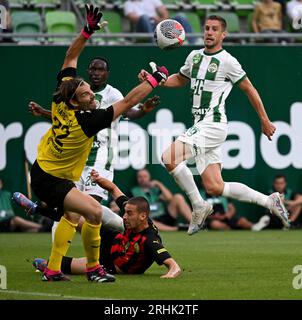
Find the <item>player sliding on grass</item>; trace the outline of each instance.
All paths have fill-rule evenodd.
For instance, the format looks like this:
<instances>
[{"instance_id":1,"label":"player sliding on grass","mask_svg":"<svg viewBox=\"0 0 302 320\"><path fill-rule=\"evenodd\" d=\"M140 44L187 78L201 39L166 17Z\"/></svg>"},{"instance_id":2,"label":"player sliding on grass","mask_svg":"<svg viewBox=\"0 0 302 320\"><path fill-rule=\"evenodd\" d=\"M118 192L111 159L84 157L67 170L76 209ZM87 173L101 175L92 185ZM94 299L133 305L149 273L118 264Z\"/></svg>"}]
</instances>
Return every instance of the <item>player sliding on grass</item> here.
<instances>
[{"instance_id":1,"label":"player sliding on grass","mask_svg":"<svg viewBox=\"0 0 302 320\"><path fill-rule=\"evenodd\" d=\"M100 109L96 110L97 103L95 96L88 83L76 76L77 61L87 41L94 32L103 26L99 23L103 14L97 8L86 6L86 24L84 28L68 49L62 68L57 78L58 82L57 90L53 97L52 108L52 126L42 139L38 147L37 159L31 168L31 185L37 197L50 207L55 208L64 213L56 230L48 265L41 280L48 281L59 281L70 280L60 270L62 258L66 254L75 233L75 231L81 215L85 218L81 232L85 253L87 259L86 272L89 281L104 282L116 281L114 277L106 272L99 264L100 232L102 217L102 206L90 196L76 189L74 182L79 180L92 145L94 135L99 131L110 126L115 119L142 100L161 82L166 80L169 72L163 67L155 70L153 65L153 74L148 77L145 82L135 88L122 100L104 110ZM16 196L14 200L24 207L27 208L26 198Z\"/></svg>"},{"instance_id":2,"label":"player sliding on grass","mask_svg":"<svg viewBox=\"0 0 302 320\"><path fill-rule=\"evenodd\" d=\"M157 229L149 217L150 209L149 204L144 197L139 197L127 198L114 183L107 179L99 176L97 172L93 170L91 176L93 181L106 190L112 195L117 204L124 213L123 218L117 216L125 225L125 233L114 232L102 225L101 234L107 241L102 241L100 251L100 263L111 273L139 274L143 273L152 265L154 261L160 265L164 264L168 268L168 272L160 277L163 278L174 278L181 274L181 269L163 245ZM63 257L61 268L62 272L69 274L85 274L86 258L79 258ZM34 267L43 272L47 266L47 261L43 259L38 258L33 261Z\"/></svg>"},{"instance_id":3,"label":"player sliding on grass","mask_svg":"<svg viewBox=\"0 0 302 320\"><path fill-rule=\"evenodd\" d=\"M191 202L193 208L192 219L188 231L190 235L201 229L205 220L212 212L212 206L202 198L196 186L191 172L184 162L194 157L206 191L210 195L217 196L221 195L241 201L258 204L268 209L280 219L285 227L289 227L288 214L278 193L274 193L268 196L256 191L241 183L229 182L224 182L221 175L221 146L227 136L227 118L225 112L225 101L234 85L238 85L243 92L248 96L250 102L257 112L261 123L262 131L270 141L276 129L269 119L257 90L253 86L238 61L221 47L226 34L226 22L221 16L209 16L206 20L205 25L204 39L205 49L193 50L188 56L179 73L171 75L164 84L164 88L181 87L191 83L192 108L192 114L194 118L194 125L183 134L163 153L162 158L167 169L181 188L185 191ZM140 80L144 80L150 75L143 69L139 75Z\"/></svg>"}]
</instances>

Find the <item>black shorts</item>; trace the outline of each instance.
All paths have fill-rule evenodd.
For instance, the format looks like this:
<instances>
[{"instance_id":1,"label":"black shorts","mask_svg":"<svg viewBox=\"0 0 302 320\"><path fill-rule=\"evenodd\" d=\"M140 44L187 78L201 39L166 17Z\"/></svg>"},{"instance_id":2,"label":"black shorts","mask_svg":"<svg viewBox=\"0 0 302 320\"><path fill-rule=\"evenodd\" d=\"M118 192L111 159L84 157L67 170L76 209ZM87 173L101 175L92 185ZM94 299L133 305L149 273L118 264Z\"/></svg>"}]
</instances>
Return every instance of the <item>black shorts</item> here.
<instances>
[{"instance_id":1,"label":"black shorts","mask_svg":"<svg viewBox=\"0 0 302 320\"><path fill-rule=\"evenodd\" d=\"M117 231L113 231L106 228L102 226L100 230L101 241L100 250L100 256L99 260L100 264L104 266L109 273L113 273L115 274L116 272L113 261L111 257L111 248L113 241L117 235L118 233Z\"/></svg>"},{"instance_id":2,"label":"black shorts","mask_svg":"<svg viewBox=\"0 0 302 320\"><path fill-rule=\"evenodd\" d=\"M164 215L159 216L155 218L152 219L155 221L157 221L169 226L175 226L177 222L177 220L171 216L167 211Z\"/></svg>"},{"instance_id":3,"label":"black shorts","mask_svg":"<svg viewBox=\"0 0 302 320\"><path fill-rule=\"evenodd\" d=\"M224 218L226 219L220 220L216 220L226 224L227 225L232 229L240 229L240 227L238 227L238 222L240 218L241 217L235 216L230 219ZM206 228L212 229L211 226L211 222L214 221L215 221L215 219L211 219L211 218L206 220Z\"/></svg>"},{"instance_id":4,"label":"black shorts","mask_svg":"<svg viewBox=\"0 0 302 320\"><path fill-rule=\"evenodd\" d=\"M72 181L65 179L58 178L51 175L42 170L36 160L31 169L31 186L36 196L42 201L46 203L49 207L54 208L58 208L59 211L64 212L64 200L66 196L71 189L75 187L75 185Z\"/></svg>"}]
</instances>

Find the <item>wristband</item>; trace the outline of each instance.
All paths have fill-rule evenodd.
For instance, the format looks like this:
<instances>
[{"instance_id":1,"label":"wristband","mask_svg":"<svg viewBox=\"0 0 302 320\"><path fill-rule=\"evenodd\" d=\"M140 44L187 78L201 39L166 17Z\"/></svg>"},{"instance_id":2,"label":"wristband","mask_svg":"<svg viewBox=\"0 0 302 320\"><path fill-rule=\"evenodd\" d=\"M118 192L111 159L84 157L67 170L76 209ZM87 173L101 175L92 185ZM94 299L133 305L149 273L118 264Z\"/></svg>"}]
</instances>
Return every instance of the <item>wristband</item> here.
<instances>
[{"instance_id":1,"label":"wristband","mask_svg":"<svg viewBox=\"0 0 302 320\"><path fill-rule=\"evenodd\" d=\"M88 34L83 28L81 32L81 33L84 37L85 38L88 40L91 36L93 34Z\"/></svg>"},{"instance_id":2,"label":"wristband","mask_svg":"<svg viewBox=\"0 0 302 320\"><path fill-rule=\"evenodd\" d=\"M147 77L147 80L152 87L155 88L157 87L159 83L158 82L150 73Z\"/></svg>"}]
</instances>

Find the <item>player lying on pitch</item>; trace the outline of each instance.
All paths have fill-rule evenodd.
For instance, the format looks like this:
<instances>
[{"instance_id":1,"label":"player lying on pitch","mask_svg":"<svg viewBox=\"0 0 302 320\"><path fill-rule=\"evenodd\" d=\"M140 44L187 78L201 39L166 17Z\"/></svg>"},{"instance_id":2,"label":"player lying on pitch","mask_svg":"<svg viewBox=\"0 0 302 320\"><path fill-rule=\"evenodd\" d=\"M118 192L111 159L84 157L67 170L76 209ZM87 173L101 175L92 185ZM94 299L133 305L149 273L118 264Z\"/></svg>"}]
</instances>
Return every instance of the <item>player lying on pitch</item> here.
<instances>
[{"instance_id":1,"label":"player lying on pitch","mask_svg":"<svg viewBox=\"0 0 302 320\"><path fill-rule=\"evenodd\" d=\"M109 273L142 274L152 265L154 261L160 265L164 264L168 268L168 272L160 277L163 278L174 278L180 275L181 270L178 264L171 256L163 245L157 229L149 217L150 208L147 200L143 197L134 197L129 199L115 184L107 179L100 177L97 171L93 170L90 177L101 187L111 193L117 204L124 213L123 218L119 217L124 222L125 232L121 233L112 230L102 226L100 233L107 240L101 242L100 255L100 264L104 266ZM61 267L63 274L85 274L86 266L86 258L81 258L63 257ZM34 267L43 273L47 265L47 260L36 258L33 262Z\"/></svg>"}]
</instances>

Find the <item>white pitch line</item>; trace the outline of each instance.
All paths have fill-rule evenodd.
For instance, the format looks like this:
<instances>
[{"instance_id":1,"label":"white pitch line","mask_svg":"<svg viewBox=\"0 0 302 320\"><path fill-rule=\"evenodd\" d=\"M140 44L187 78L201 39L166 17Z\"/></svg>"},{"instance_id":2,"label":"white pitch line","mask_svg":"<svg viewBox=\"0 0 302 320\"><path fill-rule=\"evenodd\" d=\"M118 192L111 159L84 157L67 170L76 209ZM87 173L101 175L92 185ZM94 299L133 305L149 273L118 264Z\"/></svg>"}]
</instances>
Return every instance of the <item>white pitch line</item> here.
<instances>
[{"instance_id":1,"label":"white pitch line","mask_svg":"<svg viewBox=\"0 0 302 320\"><path fill-rule=\"evenodd\" d=\"M67 295L57 294L52 294L37 292L18 291L12 290L0 290L0 295L1 293L8 294L26 295L33 296L51 297L55 298L55 297L63 299L70 299L89 300L112 300L110 299L102 298L84 297Z\"/></svg>"}]
</instances>

